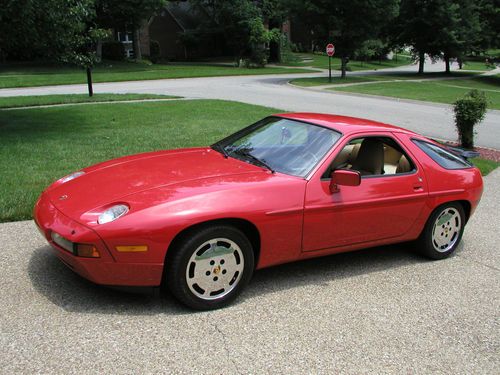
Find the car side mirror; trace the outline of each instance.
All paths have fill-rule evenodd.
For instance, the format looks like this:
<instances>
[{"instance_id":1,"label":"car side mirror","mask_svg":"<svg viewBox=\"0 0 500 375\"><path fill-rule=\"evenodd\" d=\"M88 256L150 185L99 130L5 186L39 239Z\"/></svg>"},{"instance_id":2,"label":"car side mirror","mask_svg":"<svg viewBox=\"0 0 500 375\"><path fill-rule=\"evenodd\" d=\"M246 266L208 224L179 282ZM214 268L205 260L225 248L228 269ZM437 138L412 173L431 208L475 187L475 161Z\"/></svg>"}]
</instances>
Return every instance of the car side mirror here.
<instances>
[{"instance_id":1,"label":"car side mirror","mask_svg":"<svg viewBox=\"0 0 500 375\"><path fill-rule=\"evenodd\" d=\"M338 186L359 186L361 182L361 176L358 171L350 170L340 169L332 172L331 176L330 187L330 192L333 193L339 192L340 190Z\"/></svg>"}]
</instances>

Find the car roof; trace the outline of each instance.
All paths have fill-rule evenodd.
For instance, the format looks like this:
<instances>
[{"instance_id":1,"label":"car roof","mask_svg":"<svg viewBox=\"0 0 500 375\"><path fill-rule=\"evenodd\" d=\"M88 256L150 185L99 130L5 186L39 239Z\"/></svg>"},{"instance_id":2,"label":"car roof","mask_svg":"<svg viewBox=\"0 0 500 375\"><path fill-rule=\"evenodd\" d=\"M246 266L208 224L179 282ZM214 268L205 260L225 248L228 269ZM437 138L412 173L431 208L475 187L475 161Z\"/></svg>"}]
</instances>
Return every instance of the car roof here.
<instances>
[{"instance_id":1,"label":"car roof","mask_svg":"<svg viewBox=\"0 0 500 375\"><path fill-rule=\"evenodd\" d=\"M417 134L409 130L392 125L365 119L346 116L328 114L312 113L302 112L304 113L288 113L276 114L275 116L295 120L302 121L330 128L339 131L345 135L359 132L388 131L392 132L396 131L414 135Z\"/></svg>"}]
</instances>

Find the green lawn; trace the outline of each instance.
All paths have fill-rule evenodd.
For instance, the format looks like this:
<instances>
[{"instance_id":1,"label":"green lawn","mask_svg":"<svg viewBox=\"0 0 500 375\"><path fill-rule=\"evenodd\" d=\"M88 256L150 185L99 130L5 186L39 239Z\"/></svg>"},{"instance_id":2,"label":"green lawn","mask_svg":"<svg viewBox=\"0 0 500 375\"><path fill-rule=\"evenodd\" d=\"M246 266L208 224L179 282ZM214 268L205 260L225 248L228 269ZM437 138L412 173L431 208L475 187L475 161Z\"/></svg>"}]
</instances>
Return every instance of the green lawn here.
<instances>
[{"instance_id":1,"label":"green lawn","mask_svg":"<svg viewBox=\"0 0 500 375\"><path fill-rule=\"evenodd\" d=\"M99 64L93 71L93 82L108 82L163 79L220 76L296 73L310 72L311 71L298 68L289 69L278 67L254 68L240 68L227 65L201 64L197 65L191 64L168 65L160 64L147 65L143 63L121 62ZM25 87L51 85L74 84L86 83L86 73L81 69L64 66L21 64L0 66L0 88Z\"/></svg>"},{"instance_id":2,"label":"green lawn","mask_svg":"<svg viewBox=\"0 0 500 375\"><path fill-rule=\"evenodd\" d=\"M358 76L346 74L348 75L344 78L340 78L339 75L332 77L332 82L329 82L328 76L308 78L300 78L289 81L291 84L303 87L307 87L332 84L332 85L353 83L357 83L379 81L408 80L417 80L442 77L458 77L471 76L479 73L463 72L453 72L448 75L442 72L432 72L421 75L414 73L382 74L384 73L377 74L363 75Z\"/></svg>"},{"instance_id":3,"label":"green lawn","mask_svg":"<svg viewBox=\"0 0 500 375\"><path fill-rule=\"evenodd\" d=\"M0 97L0 108L10 108L59 104L85 103L102 102L127 101L133 100L156 99L173 99L178 97L173 96L149 94L96 94L90 98L87 94L74 94L72 95L56 95L34 96L2 97Z\"/></svg>"},{"instance_id":4,"label":"green lawn","mask_svg":"<svg viewBox=\"0 0 500 375\"><path fill-rule=\"evenodd\" d=\"M301 78L292 80L288 83L298 86L305 87L310 87L324 85L331 85L351 83L367 82L375 80L383 80L384 76L348 76L343 79L337 76L333 77L330 83L328 76L323 77Z\"/></svg>"},{"instance_id":5,"label":"green lawn","mask_svg":"<svg viewBox=\"0 0 500 375\"><path fill-rule=\"evenodd\" d=\"M469 70L473 70L484 71L492 70L494 68L490 65L486 65L484 61L466 61L463 65L463 69Z\"/></svg>"},{"instance_id":6,"label":"green lawn","mask_svg":"<svg viewBox=\"0 0 500 375\"><path fill-rule=\"evenodd\" d=\"M481 77L476 77L468 79L454 80L439 80L424 82L384 82L372 84L333 88L331 90L384 96L444 103L450 104L462 97L471 89L478 89L484 91L489 101L488 107L491 109L500 109L500 75L495 76Z\"/></svg>"},{"instance_id":7,"label":"green lawn","mask_svg":"<svg viewBox=\"0 0 500 375\"><path fill-rule=\"evenodd\" d=\"M498 167L500 166L500 163L495 161L484 159L479 158L478 158L471 159L474 165L480 169L483 176L487 175Z\"/></svg>"},{"instance_id":8,"label":"green lawn","mask_svg":"<svg viewBox=\"0 0 500 375\"><path fill-rule=\"evenodd\" d=\"M371 70L375 70L396 67L411 64L412 62L411 58L406 56L398 55L397 59L390 60L374 61L363 62L363 61L350 60L347 66L349 71ZM295 53L296 61L287 63L286 65L301 67L299 66L311 66L317 68L328 69L328 57L326 54L300 53ZM331 61L333 70L340 70L341 66L340 58L334 56Z\"/></svg>"},{"instance_id":9,"label":"green lawn","mask_svg":"<svg viewBox=\"0 0 500 375\"><path fill-rule=\"evenodd\" d=\"M0 222L29 219L34 203L43 189L58 178L92 164L125 155L155 150L207 145L265 116L280 111L275 109L233 102L212 100L197 100L185 101L173 100L153 102L108 104L6 110L0 110L0 207ZM474 159L475 163L486 173L497 167L499 163Z\"/></svg>"},{"instance_id":10,"label":"green lawn","mask_svg":"<svg viewBox=\"0 0 500 375\"><path fill-rule=\"evenodd\" d=\"M269 114L281 111L233 102L208 100L173 101L73 106L10 110L0 110L0 222L29 219L35 201L43 189L56 179L91 164L125 155L154 150L207 145Z\"/></svg>"},{"instance_id":11,"label":"green lawn","mask_svg":"<svg viewBox=\"0 0 500 375\"><path fill-rule=\"evenodd\" d=\"M495 57L500 58L500 49L490 49L485 52L486 55Z\"/></svg>"}]
</instances>

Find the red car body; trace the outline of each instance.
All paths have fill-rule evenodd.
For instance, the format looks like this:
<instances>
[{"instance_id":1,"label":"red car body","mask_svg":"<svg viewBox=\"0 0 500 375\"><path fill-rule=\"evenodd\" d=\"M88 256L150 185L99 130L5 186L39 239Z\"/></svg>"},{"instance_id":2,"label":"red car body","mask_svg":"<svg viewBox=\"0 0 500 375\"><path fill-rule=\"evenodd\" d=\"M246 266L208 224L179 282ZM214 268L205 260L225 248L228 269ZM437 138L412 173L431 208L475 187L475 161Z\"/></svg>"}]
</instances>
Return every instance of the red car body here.
<instances>
[{"instance_id":1,"label":"red car body","mask_svg":"<svg viewBox=\"0 0 500 375\"><path fill-rule=\"evenodd\" d=\"M256 252L256 269L288 262L369 247L413 240L419 237L431 212L445 202L462 202L468 218L474 212L482 193L482 180L479 170L475 167L453 170L442 168L411 140L432 141L408 130L367 120L331 115L296 113L276 116L332 128L342 134L340 139L305 178L279 173L233 158L226 158L220 153L208 147L153 152L119 158L82 169L86 174L67 182L55 182L43 192L34 209L35 221L44 236L64 263L80 275L98 284L136 286L157 286L161 284L166 255L179 233L202 223L220 221L231 223L238 227L249 237ZM407 174L364 178L359 186L344 186L336 193L330 192L330 181L320 178L334 158L351 139L368 136L388 136L396 140L415 164L415 171ZM54 242L52 231L74 243L92 244L101 255L97 258L76 256ZM123 202L130 207L129 212L118 220L102 225L97 223L98 214L108 207Z\"/></svg>"}]
</instances>

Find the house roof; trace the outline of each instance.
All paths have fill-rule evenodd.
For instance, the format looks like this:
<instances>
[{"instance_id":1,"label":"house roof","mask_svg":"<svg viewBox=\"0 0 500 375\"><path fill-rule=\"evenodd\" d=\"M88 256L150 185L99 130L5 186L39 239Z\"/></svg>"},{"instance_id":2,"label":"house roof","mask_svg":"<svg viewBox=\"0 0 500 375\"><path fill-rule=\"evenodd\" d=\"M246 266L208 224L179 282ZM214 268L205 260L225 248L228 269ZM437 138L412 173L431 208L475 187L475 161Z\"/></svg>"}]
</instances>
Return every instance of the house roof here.
<instances>
[{"instance_id":1,"label":"house roof","mask_svg":"<svg viewBox=\"0 0 500 375\"><path fill-rule=\"evenodd\" d=\"M187 1L169 1L165 7L166 9L176 21L180 27L184 30L191 30L196 29L203 20L208 16L206 12L201 8L193 5Z\"/></svg>"}]
</instances>

